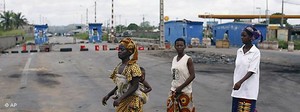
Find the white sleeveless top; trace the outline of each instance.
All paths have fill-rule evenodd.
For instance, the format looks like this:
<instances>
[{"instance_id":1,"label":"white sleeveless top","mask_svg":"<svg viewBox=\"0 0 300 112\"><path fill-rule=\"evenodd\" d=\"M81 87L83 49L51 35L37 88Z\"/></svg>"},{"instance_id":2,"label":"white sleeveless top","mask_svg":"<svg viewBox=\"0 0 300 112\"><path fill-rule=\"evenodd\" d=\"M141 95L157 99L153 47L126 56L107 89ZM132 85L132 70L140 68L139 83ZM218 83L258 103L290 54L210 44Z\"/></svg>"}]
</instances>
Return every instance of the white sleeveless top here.
<instances>
[{"instance_id":1,"label":"white sleeveless top","mask_svg":"<svg viewBox=\"0 0 300 112\"><path fill-rule=\"evenodd\" d=\"M178 55L177 55L173 58L171 70L172 78L173 80L171 84L171 90L174 91L176 90L176 88L183 84L187 79L190 75L187 65L188 59L191 57L185 54L178 62L177 59ZM183 87L182 92L187 93L192 93L192 82L184 88Z\"/></svg>"}]
</instances>

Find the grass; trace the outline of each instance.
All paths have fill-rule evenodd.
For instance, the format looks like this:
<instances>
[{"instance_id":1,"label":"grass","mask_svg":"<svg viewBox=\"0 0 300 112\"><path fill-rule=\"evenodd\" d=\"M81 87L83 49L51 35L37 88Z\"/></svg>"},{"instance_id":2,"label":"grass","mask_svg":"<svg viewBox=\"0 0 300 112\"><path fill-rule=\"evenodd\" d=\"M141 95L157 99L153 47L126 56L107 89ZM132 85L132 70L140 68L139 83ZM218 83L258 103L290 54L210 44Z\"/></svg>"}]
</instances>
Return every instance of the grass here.
<instances>
[{"instance_id":1,"label":"grass","mask_svg":"<svg viewBox=\"0 0 300 112\"><path fill-rule=\"evenodd\" d=\"M89 34L87 33L79 33L74 35L75 37L76 38L86 40L90 39L89 38Z\"/></svg>"},{"instance_id":2,"label":"grass","mask_svg":"<svg viewBox=\"0 0 300 112\"><path fill-rule=\"evenodd\" d=\"M23 30L16 30L4 31L0 30L0 38L3 37L11 36L24 35L25 33L25 31Z\"/></svg>"},{"instance_id":3,"label":"grass","mask_svg":"<svg viewBox=\"0 0 300 112\"><path fill-rule=\"evenodd\" d=\"M278 40L278 47L283 49L287 49L288 47L288 42L280 40L279 42Z\"/></svg>"},{"instance_id":4,"label":"grass","mask_svg":"<svg viewBox=\"0 0 300 112\"><path fill-rule=\"evenodd\" d=\"M300 50L300 40L296 40L298 41L294 41L294 49L296 50Z\"/></svg>"}]
</instances>

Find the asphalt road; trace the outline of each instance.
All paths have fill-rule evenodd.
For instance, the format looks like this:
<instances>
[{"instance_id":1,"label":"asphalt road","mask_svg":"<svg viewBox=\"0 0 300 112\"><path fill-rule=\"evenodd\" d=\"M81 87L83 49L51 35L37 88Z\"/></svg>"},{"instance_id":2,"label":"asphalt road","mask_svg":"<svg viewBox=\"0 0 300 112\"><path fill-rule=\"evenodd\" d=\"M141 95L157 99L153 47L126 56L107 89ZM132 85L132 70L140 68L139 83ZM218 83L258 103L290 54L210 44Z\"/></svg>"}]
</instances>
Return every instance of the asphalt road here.
<instances>
[{"instance_id":1,"label":"asphalt road","mask_svg":"<svg viewBox=\"0 0 300 112\"><path fill-rule=\"evenodd\" d=\"M106 106L101 105L101 99L115 86L109 78L111 71L120 61L117 57L117 51L114 50L110 51L95 51L94 44L64 44L60 45L55 45L52 52L23 53L0 55L0 112L114 112L111 98ZM261 80L259 99L257 103L258 112L298 112L300 109L299 105L300 99L300 84L299 68L292 67L284 65L268 63L263 63L261 66ZM195 64L196 78L193 83L193 94L195 107L198 112L229 112L231 108L231 99L230 95L232 86L232 78L234 65L214 64ZM165 112L167 96L171 85L170 67L172 58L166 57L159 57L148 54L155 54L162 51L140 51L139 59L138 63L146 69L146 79L154 89L150 93L150 100L144 107L144 112ZM52 42L68 43L73 41L73 38L59 37L50 38ZM73 48L73 52L59 52L59 48ZM80 45L85 45L90 51L79 51ZM109 49L117 46L116 44L108 44ZM20 47L11 49L12 50L20 50ZM102 43L101 46L107 43Z\"/></svg>"}]
</instances>

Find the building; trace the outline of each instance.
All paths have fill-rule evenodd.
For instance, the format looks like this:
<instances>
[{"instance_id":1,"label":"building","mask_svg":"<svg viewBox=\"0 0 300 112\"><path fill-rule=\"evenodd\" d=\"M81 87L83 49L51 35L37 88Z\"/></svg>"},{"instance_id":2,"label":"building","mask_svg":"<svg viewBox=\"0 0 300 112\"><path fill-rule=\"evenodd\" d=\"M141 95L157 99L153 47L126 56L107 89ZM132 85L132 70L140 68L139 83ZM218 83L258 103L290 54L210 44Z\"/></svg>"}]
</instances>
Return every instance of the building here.
<instances>
[{"instance_id":1,"label":"building","mask_svg":"<svg viewBox=\"0 0 300 112\"><path fill-rule=\"evenodd\" d=\"M175 40L178 38L184 38L186 41L186 45L191 45L191 42L192 38L197 38L201 41L202 41L203 35L203 22L190 21L186 20L179 20L177 21L171 21L165 22L165 40L166 42L172 44L170 45L174 45Z\"/></svg>"},{"instance_id":2,"label":"building","mask_svg":"<svg viewBox=\"0 0 300 112\"><path fill-rule=\"evenodd\" d=\"M239 47L243 45L242 41L241 40L241 33L242 31L246 26L253 25L253 24L247 23L230 22L230 23L219 24L212 27L213 39L214 43L215 42L219 40L223 40L225 32L228 31L228 38L230 46ZM255 44L259 43L258 42L266 40L267 29L267 25L265 24L254 24L254 26L255 27L262 33L262 38L259 39L253 42Z\"/></svg>"}]
</instances>

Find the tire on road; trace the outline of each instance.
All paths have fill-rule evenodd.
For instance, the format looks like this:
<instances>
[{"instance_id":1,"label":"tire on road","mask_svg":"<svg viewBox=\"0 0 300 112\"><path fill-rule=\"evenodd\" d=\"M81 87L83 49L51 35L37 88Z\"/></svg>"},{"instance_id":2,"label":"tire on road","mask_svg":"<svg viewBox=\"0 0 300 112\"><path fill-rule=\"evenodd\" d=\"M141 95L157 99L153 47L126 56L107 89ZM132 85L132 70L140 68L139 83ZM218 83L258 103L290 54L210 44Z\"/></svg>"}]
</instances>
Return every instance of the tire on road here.
<instances>
[{"instance_id":1,"label":"tire on road","mask_svg":"<svg viewBox=\"0 0 300 112\"><path fill-rule=\"evenodd\" d=\"M11 53L19 53L19 51L11 51Z\"/></svg>"},{"instance_id":2,"label":"tire on road","mask_svg":"<svg viewBox=\"0 0 300 112\"><path fill-rule=\"evenodd\" d=\"M21 51L21 53L28 53L28 50L24 50L26 51Z\"/></svg>"},{"instance_id":3,"label":"tire on road","mask_svg":"<svg viewBox=\"0 0 300 112\"><path fill-rule=\"evenodd\" d=\"M88 51L88 48L82 48L84 49L80 49L80 51Z\"/></svg>"},{"instance_id":4,"label":"tire on road","mask_svg":"<svg viewBox=\"0 0 300 112\"><path fill-rule=\"evenodd\" d=\"M72 50L72 48L60 48L60 52L71 52Z\"/></svg>"},{"instance_id":5,"label":"tire on road","mask_svg":"<svg viewBox=\"0 0 300 112\"><path fill-rule=\"evenodd\" d=\"M0 53L5 54L9 53L9 51L3 51Z\"/></svg>"},{"instance_id":6,"label":"tire on road","mask_svg":"<svg viewBox=\"0 0 300 112\"><path fill-rule=\"evenodd\" d=\"M39 52L36 50L30 50L30 52Z\"/></svg>"}]
</instances>

